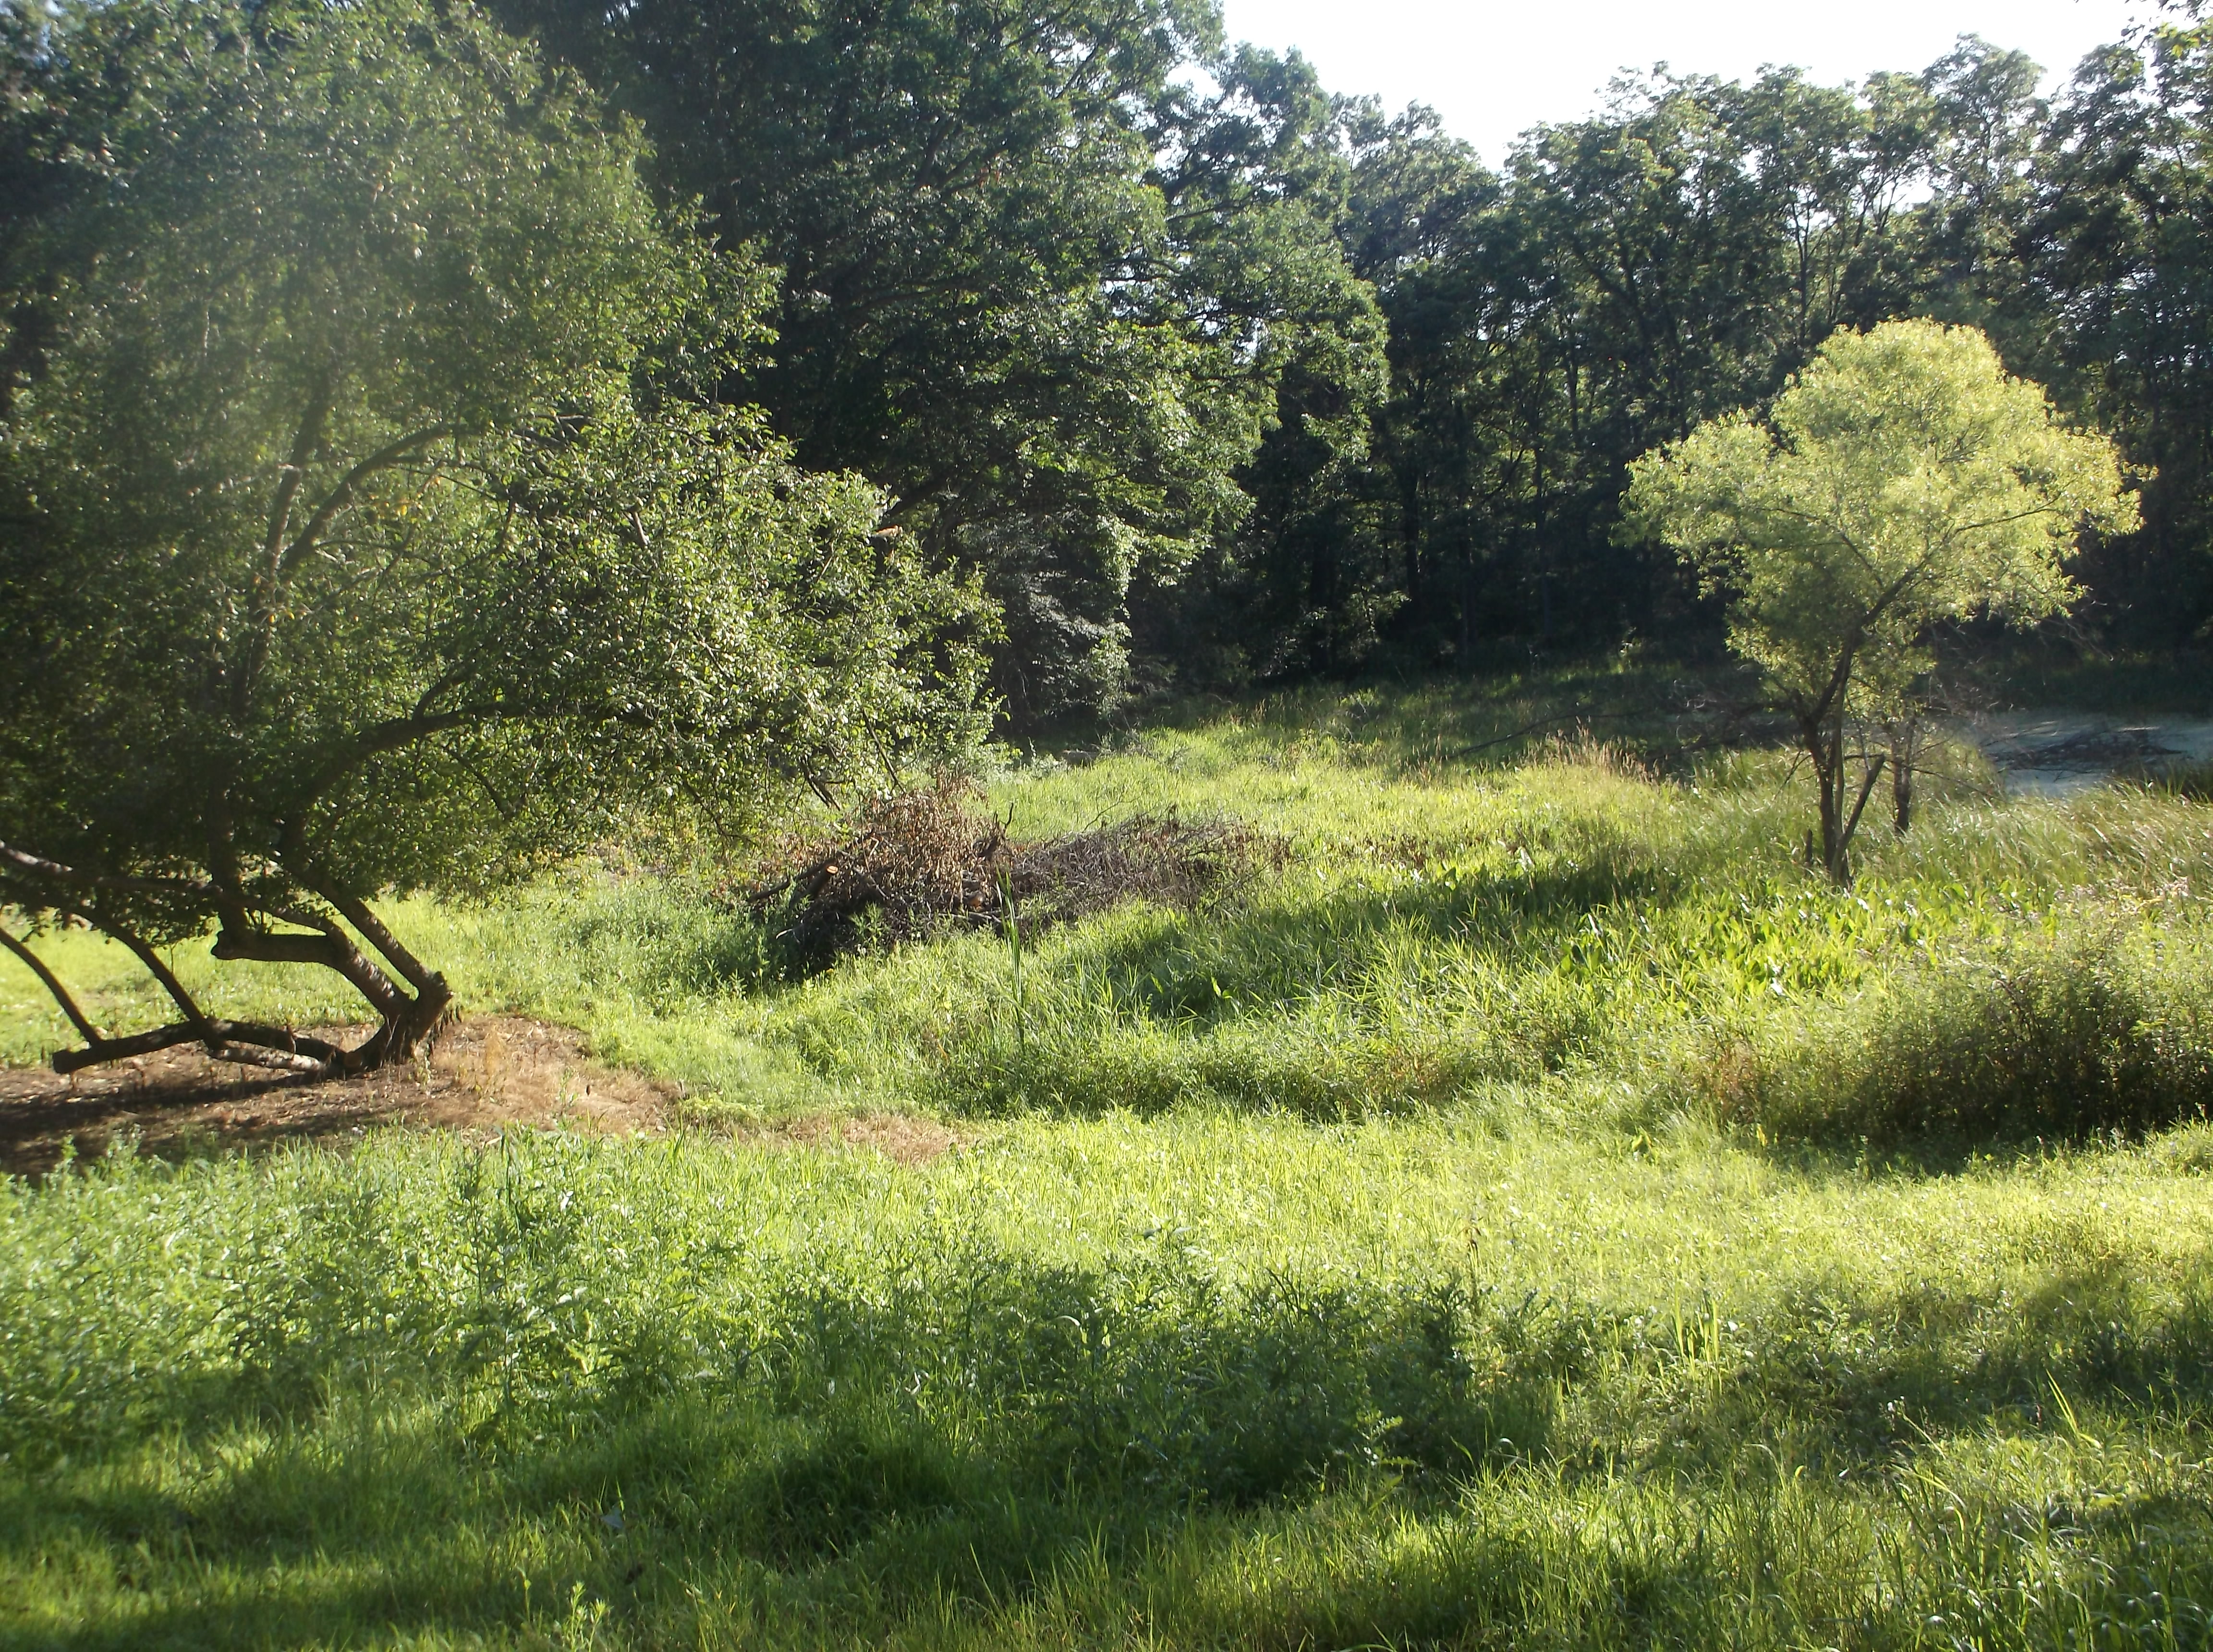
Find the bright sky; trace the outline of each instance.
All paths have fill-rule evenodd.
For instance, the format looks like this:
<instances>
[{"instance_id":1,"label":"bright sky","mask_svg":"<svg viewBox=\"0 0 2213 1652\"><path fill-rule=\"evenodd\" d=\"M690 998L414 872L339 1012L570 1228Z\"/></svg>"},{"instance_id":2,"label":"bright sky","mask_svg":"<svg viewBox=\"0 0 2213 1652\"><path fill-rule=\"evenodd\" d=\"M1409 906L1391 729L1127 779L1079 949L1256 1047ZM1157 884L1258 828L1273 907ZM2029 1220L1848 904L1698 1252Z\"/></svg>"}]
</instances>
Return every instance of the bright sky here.
<instances>
[{"instance_id":1,"label":"bright sky","mask_svg":"<svg viewBox=\"0 0 2213 1652\"><path fill-rule=\"evenodd\" d=\"M1822 83L1842 83L1881 70L1917 70L1944 53L1963 33L2031 54L2058 82L2092 46L2118 40L2125 27L2156 15L2150 0L1224 0L1229 40L1303 52L1332 91L1378 94L1393 111L1412 101L1434 106L1451 131L1475 144L1486 163L1497 164L1513 137L1537 122L1573 119L1592 111L1615 71L1664 61L1676 71L1745 77L1767 64L1797 64Z\"/></svg>"}]
</instances>

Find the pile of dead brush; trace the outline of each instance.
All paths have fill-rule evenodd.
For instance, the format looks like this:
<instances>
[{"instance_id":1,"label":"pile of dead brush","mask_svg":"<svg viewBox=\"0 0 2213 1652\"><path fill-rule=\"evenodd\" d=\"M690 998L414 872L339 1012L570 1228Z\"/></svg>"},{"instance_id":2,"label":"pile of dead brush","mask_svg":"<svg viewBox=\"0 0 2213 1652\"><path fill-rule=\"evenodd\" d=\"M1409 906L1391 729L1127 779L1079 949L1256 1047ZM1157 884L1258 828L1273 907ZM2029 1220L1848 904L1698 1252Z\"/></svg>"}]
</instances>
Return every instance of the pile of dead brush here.
<instances>
[{"instance_id":1,"label":"pile of dead brush","mask_svg":"<svg viewBox=\"0 0 2213 1652\"><path fill-rule=\"evenodd\" d=\"M1284 844L1235 821L1141 814L1115 823L1027 842L1014 841L972 783L945 778L929 787L878 796L855 810L829 842L793 840L771 857L769 872L743 896L753 914L769 924L779 951L802 968L820 968L843 954L930 937L958 928L1002 926L1012 916L1025 933L1100 911L1127 898L1187 907L1284 858Z\"/></svg>"}]
</instances>

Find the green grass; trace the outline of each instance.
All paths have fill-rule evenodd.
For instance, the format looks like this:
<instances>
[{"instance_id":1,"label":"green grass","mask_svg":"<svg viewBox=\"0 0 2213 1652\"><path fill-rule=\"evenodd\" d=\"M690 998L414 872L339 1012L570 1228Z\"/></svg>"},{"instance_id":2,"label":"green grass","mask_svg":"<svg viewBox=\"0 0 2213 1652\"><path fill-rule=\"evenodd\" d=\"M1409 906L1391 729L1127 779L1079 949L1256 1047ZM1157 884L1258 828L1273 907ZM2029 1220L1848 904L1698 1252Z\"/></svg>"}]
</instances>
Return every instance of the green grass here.
<instances>
[{"instance_id":1,"label":"green grass","mask_svg":"<svg viewBox=\"0 0 2213 1652\"><path fill-rule=\"evenodd\" d=\"M1081 765L1023 761L992 786L1023 835L1140 809L1235 813L1289 841L1287 866L1196 914L1131 906L1026 940L1020 1002L1003 940L966 935L778 983L770 938L688 880L582 871L487 909L404 904L399 920L478 1009L509 1007L573 1021L602 1053L685 1080L700 1125L824 1110L912 1109L960 1121L971 1144L924 1167L692 1131L658 1143L516 1137L485 1150L427 1137L170 1167L125 1155L0 1194L0 1646L2198 1647L2213 1643L2213 1229L2211 810L2185 797L2118 788L2058 802L1935 797L1911 839L1871 834L1850 893L1808 879L1791 856L1804 812L1784 756L1688 752L1637 710L1668 691L1632 672L1550 684L1295 697L1156 728ZM186 947L178 961L227 1007L321 1020L344 1010L311 975L222 976ZM155 1013L106 949L71 936L52 955L117 1022ZM1549 695L1587 710L1619 747L1479 745L1543 716ZM21 972L0 976L0 1035L18 1060L60 1038Z\"/></svg>"}]
</instances>

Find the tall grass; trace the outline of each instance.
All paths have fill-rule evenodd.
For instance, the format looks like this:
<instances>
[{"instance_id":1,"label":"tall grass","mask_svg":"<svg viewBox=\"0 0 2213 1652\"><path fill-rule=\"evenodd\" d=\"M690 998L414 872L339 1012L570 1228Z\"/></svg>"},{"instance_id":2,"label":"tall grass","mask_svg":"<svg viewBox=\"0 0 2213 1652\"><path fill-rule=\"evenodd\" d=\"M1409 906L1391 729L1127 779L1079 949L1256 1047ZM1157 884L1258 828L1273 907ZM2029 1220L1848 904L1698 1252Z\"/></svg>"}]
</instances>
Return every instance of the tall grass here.
<instances>
[{"instance_id":1,"label":"tall grass","mask_svg":"<svg viewBox=\"0 0 2213 1652\"><path fill-rule=\"evenodd\" d=\"M2198 1108L2206 1056L2201 936L2213 815L2198 802L2139 787L1997 804L1973 792L1934 800L1908 838L1872 833L1856 888L1838 892L1797 863L1803 791L1781 754L1724 754L1658 773L1633 754L1582 739L1542 742L1514 760L1440 760L1537 702L1315 694L1135 739L1088 764L1021 763L995 782L992 802L1023 832L1063 832L1137 809L1237 814L1290 840L1289 866L1196 911L1134 905L1022 940L979 934L854 958L805 983L783 981L776 940L759 921L685 881L588 869L486 908L404 904L396 926L454 977L464 1003L546 1014L587 1028L603 1054L680 1079L706 1112L761 1118L856 1106L996 1118L1039 1106L1074 1113L1223 1105L1328 1120L1468 1106L1533 1105L1564 1120L1642 1127L1688 1104L1757 1133L1900 1138L1930 1131L2030 1137L2158 1124ZM313 1021L357 1014L326 972L218 972L191 945L176 966L221 1009ZM131 960L81 936L64 937L53 959L119 1024L160 1013ZM68 1038L26 972L0 961L0 1054L21 1061ZM2000 1070L2015 1049L2036 1068Z\"/></svg>"},{"instance_id":2,"label":"tall grass","mask_svg":"<svg viewBox=\"0 0 2213 1652\"><path fill-rule=\"evenodd\" d=\"M2186 796L2119 787L2053 802L1936 796L1911 838L1870 837L1856 886L1836 891L1796 863L1803 805L1784 755L1666 750L1629 714L1653 683L1598 679L1451 692L1309 694L1189 719L1072 762L1024 759L992 783L1022 836L1143 810L1235 814L1290 841L1286 866L1197 911L1134 905L1020 939L980 931L854 957L803 983L780 979L773 936L698 883L588 868L489 907L402 904L398 923L476 1009L516 1008L583 1027L601 1054L686 1081L698 1130L653 1143L515 1136L487 1150L424 1137L170 1167L125 1155L0 1192L0 1646L2204 1647L2213 1589L2213 1124L2206 886L2213 813ZM884 1107L954 1119L965 1146L926 1167L716 1133L732 1121ZM317 1020L351 1013L312 972L223 976L190 946L178 964L223 1007ZM52 956L113 1021L155 1012L109 951L70 935ZM0 975L0 1037L19 1060L64 1033L16 974ZM1545 698L1624 710L1586 737L1485 744L1542 717Z\"/></svg>"},{"instance_id":3,"label":"tall grass","mask_svg":"<svg viewBox=\"0 0 2213 1652\"><path fill-rule=\"evenodd\" d=\"M0 1214L0 1636L75 1644L399 1643L712 1643L1117 1644L1134 1620L1163 1644L1790 1643L1819 1618L1842 1614L1862 1644L1930 1644L1929 1612L1966 1612L1985 1645L2043 1645L2070 1621L2192 1643L2213 1574L2213 1515L2198 1457L2213 1350L2205 1198L2194 1147L2044 1158L1934 1180L1791 1170L1691 1136L1628 1151L1415 1123L1330 1128L1186 1113L1167 1121L1025 1122L922 1173L863 1155L540 1137L486 1149L385 1137L344 1159L309 1152L168 1167L125 1159L9 1196Z\"/></svg>"}]
</instances>

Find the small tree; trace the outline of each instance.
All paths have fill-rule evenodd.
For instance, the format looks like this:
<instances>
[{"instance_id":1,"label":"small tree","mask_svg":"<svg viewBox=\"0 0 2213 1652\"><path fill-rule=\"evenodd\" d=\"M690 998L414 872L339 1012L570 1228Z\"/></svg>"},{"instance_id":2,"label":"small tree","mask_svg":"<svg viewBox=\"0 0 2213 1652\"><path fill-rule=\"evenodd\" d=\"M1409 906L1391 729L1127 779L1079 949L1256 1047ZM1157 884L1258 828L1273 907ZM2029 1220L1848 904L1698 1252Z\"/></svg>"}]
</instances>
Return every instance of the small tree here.
<instances>
[{"instance_id":1,"label":"small tree","mask_svg":"<svg viewBox=\"0 0 2213 1652\"><path fill-rule=\"evenodd\" d=\"M827 784L899 747L972 733L979 659L963 638L973 593L908 561L899 539L872 532L887 502L858 480L800 472L752 414L710 400L727 362L698 342L744 335L761 283L661 217L638 184L637 146L521 47L460 7L383 0L339 7L281 0L110 0L47 9L48 28L17 47L4 152L38 207L0 248L0 310L9 317L0 451L0 899L39 924L76 918L131 948L177 1003L178 1023L122 1038L94 1026L16 934L0 940L41 974L87 1040L58 1070L192 1040L228 1059L311 1072L355 1070L405 1055L447 1008L448 989L379 921L370 900L393 888L477 889L545 863L673 799L728 821L788 783ZM186 993L157 949L213 929L219 959L326 965L357 988L381 1025L354 1050L209 1015Z\"/></svg>"},{"instance_id":2,"label":"small tree","mask_svg":"<svg viewBox=\"0 0 2213 1652\"><path fill-rule=\"evenodd\" d=\"M1766 425L1741 412L1705 422L1681 442L1647 454L1631 466L1627 530L1659 539L1696 566L1709 587L1731 593L1731 645L1757 665L1795 726L1817 781L1820 862L1834 879L1848 878L1850 841L1888 753L1853 755L1851 726L1862 716L1907 730L1920 716L1930 627L1941 619L1989 612L2025 625L2065 609L2077 593L2060 565L2086 527L2117 533L2137 527L2137 508L2110 441L2064 424L2037 384L2009 375L1980 331L1911 320L1833 335L1777 399Z\"/></svg>"}]
</instances>

